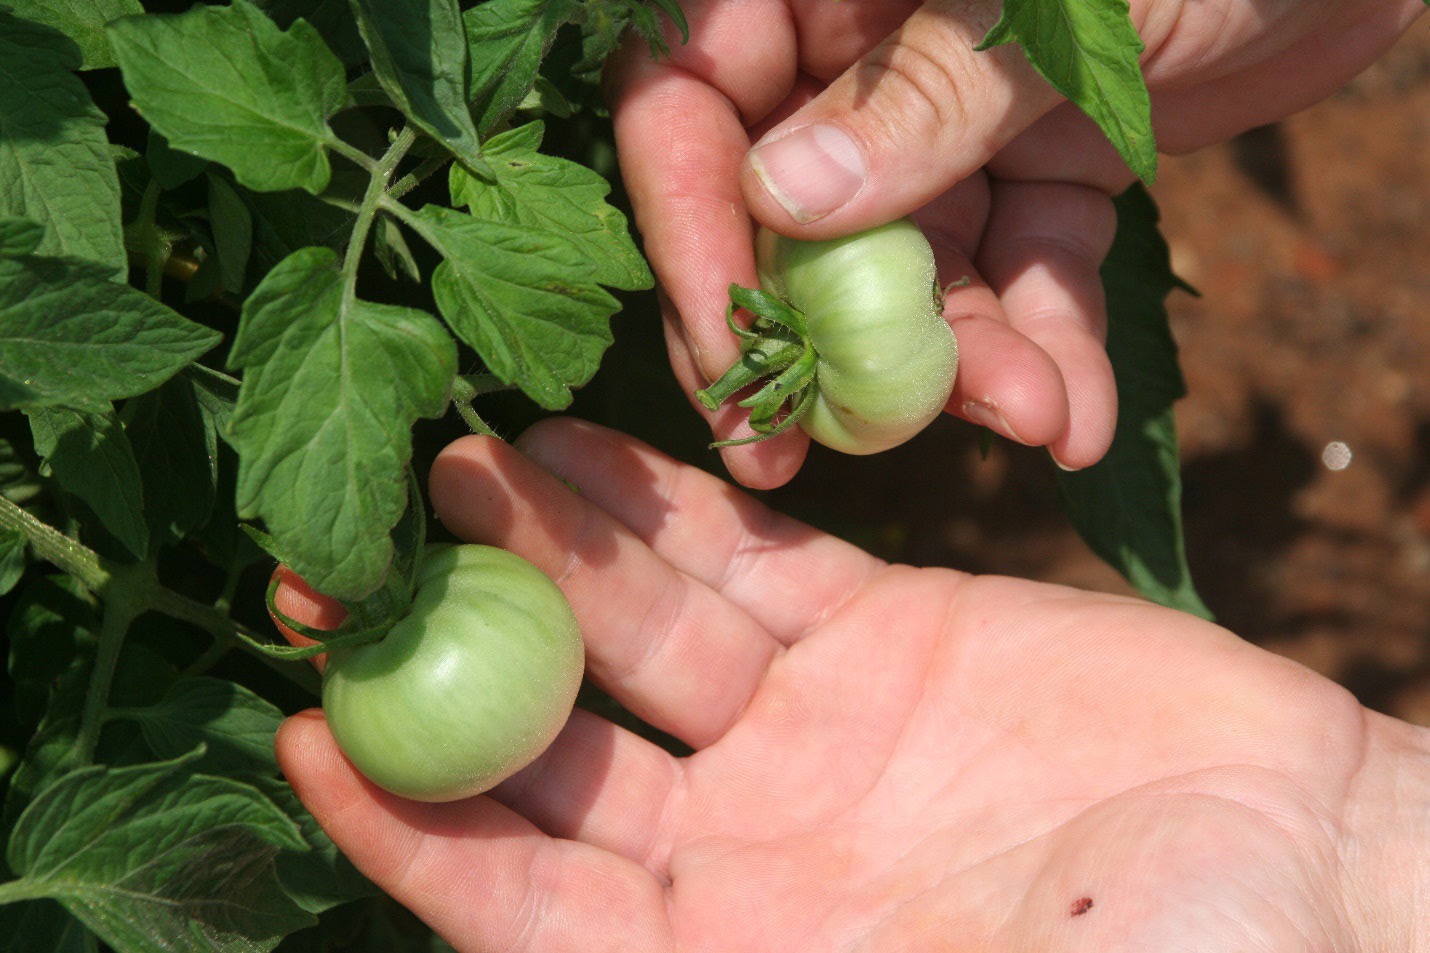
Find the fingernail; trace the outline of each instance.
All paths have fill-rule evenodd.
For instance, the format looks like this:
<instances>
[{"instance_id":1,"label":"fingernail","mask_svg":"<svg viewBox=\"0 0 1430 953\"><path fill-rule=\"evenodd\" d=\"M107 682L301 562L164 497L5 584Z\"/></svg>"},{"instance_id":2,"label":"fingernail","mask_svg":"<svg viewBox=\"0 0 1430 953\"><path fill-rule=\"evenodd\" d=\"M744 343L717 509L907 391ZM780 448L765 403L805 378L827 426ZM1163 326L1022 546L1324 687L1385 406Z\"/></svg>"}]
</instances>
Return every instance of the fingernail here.
<instances>
[{"instance_id":1,"label":"fingernail","mask_svg":"<svg viewBox=\"0 0 1430 953\"><path fill-rule=\"evenodd\" d=\"M988 428L1019 443L1023 442L1000 413L996 405L990 400L981 401L970 400L964 402L961 409L964 417L974 423Z\"/></svg>"},{"instance_id":2,"label":"fingernail","mask_svg":"<svg viewBox=\"0 0 1430 953\"><path fill-rule=\"evenodd\" d=\"M804 127L773 141L755 147L750 156L752 168L768 192L799 223L808 223L824 217L847 203L864 185L866 170L865 161L857 145L844 131L830 124L817 124Z\"/></svg>"}]
</instances>

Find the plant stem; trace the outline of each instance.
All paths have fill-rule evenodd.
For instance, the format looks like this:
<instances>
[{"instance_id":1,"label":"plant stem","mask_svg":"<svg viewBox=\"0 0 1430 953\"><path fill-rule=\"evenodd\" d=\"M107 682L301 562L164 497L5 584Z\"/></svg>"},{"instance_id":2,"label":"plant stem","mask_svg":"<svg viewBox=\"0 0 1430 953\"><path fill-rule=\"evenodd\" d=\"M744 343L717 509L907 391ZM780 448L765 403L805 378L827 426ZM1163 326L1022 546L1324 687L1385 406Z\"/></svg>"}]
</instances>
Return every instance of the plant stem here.
<instances>
[{"instance_id":1,"label":"plant stem","mask_svg":"<svg viewBox=\"0 0 1430 953\"><path fill-rule=\"evenodd\" d=\"M342 309L345 313L353 304L356 298L357 273L370 231L383 201L387 187L398 166L416 139L416 132L410 127L406 127L397 136L388 150L371 169L371 178L358 211L357 217L343 263L344 283Z\"/></svg>"},{"instance_id":2,"label":"plant stem","mask_svg":"<svg viewBox=\"0 0 1430 953\"><path fill-rule=\"evenodd\" d=\"M452 403L472 431L479 434L499 438L498 434L478 415L472 406L472 401L478 394L477 389L465 378L460 376L454 379L452 390Z\"/></svg>"},{"instance_id":3,"label":"plant stem","mask_svg":"<svg viewBox=\"0 0 1430 953\"><path fill-rule=\"evenodd\" d=\"M409 193L434 173L448 164L451 158L444 156L434 156L426 159L411 172L391 185L387 190L388 199L397 200Z\"/></svg>"},{"instance_id":4,"label":"plant stem","mask_svg":"<svg viewBox=\"0 0 1430 953\"><path fill-rule=\"evenodd\" d=\"M152 569L144 564L121 567L111 577L102 594L105 604L95 657L74 748L75 765L80 766L88 765L92 760L107 709L112 684L125 637L132 622L142 610L142 596L152 583Z\"/></svg>"},{"instance_id":5,"label":"plant stem","mask_svg":"<svg viewBox=\"0 0 1430 953\"><path fill-rule=\"evenodd\" d=\"M42 521L8 499L0 495L0 529L18 530L26 536L35 555L78 579L89 590L99 592L110 582L111 574L96 553Z\"/></svg>"},{"instance_id":6,"label":"plant stem","mask_svg":"<svg viewBox=\"0 0 1430 953\"><path fill-rule=\"evenodd\" d=\"M336 136L332 136L326 143L330 149L362 168L375 174L380 165L380 160L375 160L370 156Z\"/></svg>"}]
</instances>

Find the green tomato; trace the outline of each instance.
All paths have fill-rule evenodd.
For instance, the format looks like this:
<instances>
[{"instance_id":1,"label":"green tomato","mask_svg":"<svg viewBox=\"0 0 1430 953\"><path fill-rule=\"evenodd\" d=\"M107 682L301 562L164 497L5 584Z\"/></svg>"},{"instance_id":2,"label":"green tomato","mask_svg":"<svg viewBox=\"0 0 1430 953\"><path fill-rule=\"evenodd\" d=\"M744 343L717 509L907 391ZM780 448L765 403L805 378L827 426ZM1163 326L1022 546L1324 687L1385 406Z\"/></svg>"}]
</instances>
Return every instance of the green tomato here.
<instances>
[{"instance_id":1,"label":"green tomato","mask_svg":"<svg viewBox=\"0 0 1430 953\"><path fill-rule=\"evenodd\" d=\"M344 754L370 781L395 794L421 801L452 801L486 791L533 761L554 739L569 717L584 670L584 649L577 622L561 590L534 565L504 550L479 545L430 546L421 565L411 609L380 641L330 653L324 675L322 698L327 722Z\"/></svg>"},{"instance_id":2,"label":"green tomato","mask_svg":"<svg viewBox=\"0 0 1430 953\"><path fill-rule=\"evenodd\" d=\"M756 260L762 287L804 314L810 341L818 354L818 395L798 424L817 442L849 454L869 454L891 448L913 437L942 412L952 392L958 361L956 340L944 318L932 250L919 228L906 218L849 237L825 241L797 241L762 228L756 239Z\"/></svg>"}]
</instances>

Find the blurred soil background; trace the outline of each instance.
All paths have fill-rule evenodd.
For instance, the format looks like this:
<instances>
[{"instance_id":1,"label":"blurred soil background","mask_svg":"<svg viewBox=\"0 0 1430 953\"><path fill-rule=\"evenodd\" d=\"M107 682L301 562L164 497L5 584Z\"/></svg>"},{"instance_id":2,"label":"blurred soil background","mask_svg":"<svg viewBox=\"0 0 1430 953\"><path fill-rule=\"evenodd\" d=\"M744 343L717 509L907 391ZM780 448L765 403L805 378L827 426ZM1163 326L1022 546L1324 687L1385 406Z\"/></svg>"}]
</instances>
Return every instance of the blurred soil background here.
<instances>
[{"instance_id":1,"label":"blurred soil background","mask_svg":"<svg viewBox=\"0 0 1430 953\"><path fill-rule=\"evenodd\" d=\"M1430 226L1430 24L1420 23L1398 46L1334 97L1286 121L1192 155L1163 159L1155 188L1176 271L1202 292L1201 298L1175 291L1168 304L1190 393L1177 407L1184 462L1184 505L1190 561L1198 589L1220 622L1244 637L1340 681L1372 708L1430 726ZM1050 464L1042 453L999 441L984 458L976 429L950 417L895 451L861 459L814 449L794 482L765 496L769 503L893 560L1028 577L1110 591L1131 590L1078 539L1061 512ZM633 306L618 318L613 354L575 409L724 475L671 379L652 309ZM663 399L632 401L632 384L655 388Z\"/></svg>"}]
</instances>

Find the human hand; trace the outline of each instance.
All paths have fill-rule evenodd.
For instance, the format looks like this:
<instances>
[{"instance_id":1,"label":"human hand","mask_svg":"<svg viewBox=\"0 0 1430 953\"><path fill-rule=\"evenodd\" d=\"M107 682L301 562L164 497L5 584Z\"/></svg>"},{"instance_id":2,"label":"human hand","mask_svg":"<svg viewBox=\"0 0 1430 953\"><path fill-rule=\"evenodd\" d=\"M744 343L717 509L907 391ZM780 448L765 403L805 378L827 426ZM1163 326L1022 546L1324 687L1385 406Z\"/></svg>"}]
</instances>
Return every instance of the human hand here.
<instances>
[{"instance_id":1,"label":"human hand","mask_svg":"<svg viewBox=\"0 0 1430 953\"><path fill-rule=\"evenodd\" d=\"M961 363L949 410L1023 444L1046 447L1061 466L1076 469L1096 463L1111 443L1116 417L1116 388L1104 350L1105 312L1098 270L1116 227L1110 199L1134 178L1093 122L1059 97L1013 45L973 52L1000 14L999 0L684 0L692 41L656 62L636 43L612 61L608 82L624 179L660 285L672 363L687 394L717 378L739 354L723 318L728 283L755 284L750 217L794 237L824 238L858 231L912 212L934 246L943 284L972 279L950 293L945 313L960 341ZM1327 95L1376 58L1425 7L1420 0L1206 0L1132 0L1132 16L1147 46L1143 61L1159 148L1172 154L1192 150L1289 114ZM802 463L808 439L794 429L777 440L722 451L734 479L764 489L787 482ZM747 434L739 409L726 406L710 416L718 440Z\"/></svg>"},{"instance_id":2,"label":"human hand","mask_svg":"<svg viewBox=\"0 0 1430 953\"><path fill-rule=\"evenodd\" d=\"M342 757L316 710L290 718L277 739L280 764L304 803L356 866L461 950L770 953L957 949L991 951L1425 951L1430 736L1361 707L1335 684L1194 617L1129 599L1004 578L892 565L767 509L723 482L613 432L574 421L550 421L531 430L516 449L490 438L465 438L444 451L431 472L431 497L442 522L460 538L504 546L533 561L561 585L583 625L590 677L633 712L696 749L682 759L580 708L544 756L488 795L444 805L403 801L368 784ZM285 587L279 607L305 621L320 622L316 604Z\"/></svg>"}]
</instances>

